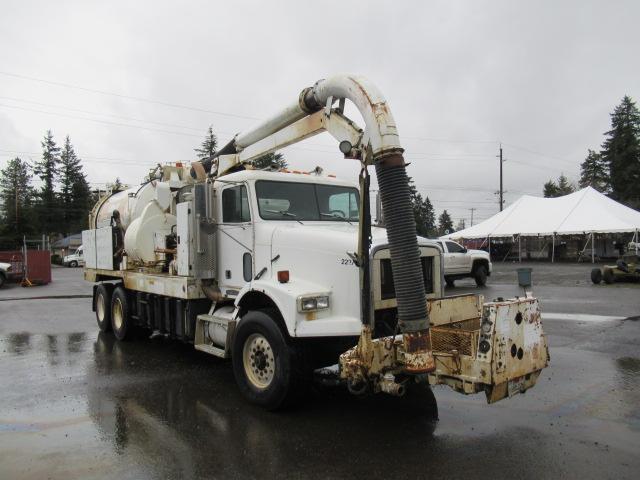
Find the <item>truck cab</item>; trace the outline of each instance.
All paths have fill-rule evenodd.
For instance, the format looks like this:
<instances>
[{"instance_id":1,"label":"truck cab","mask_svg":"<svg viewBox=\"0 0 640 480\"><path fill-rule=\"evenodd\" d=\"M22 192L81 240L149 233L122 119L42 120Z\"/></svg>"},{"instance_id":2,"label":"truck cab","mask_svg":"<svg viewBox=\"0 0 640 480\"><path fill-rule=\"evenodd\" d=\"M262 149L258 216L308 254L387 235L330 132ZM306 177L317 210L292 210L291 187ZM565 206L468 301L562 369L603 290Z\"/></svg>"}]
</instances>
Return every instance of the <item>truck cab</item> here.
<instances>
[{"instance_id":1,"label":"truck cab","mask_svg":"<svg viewBox=\"0 0 640 480\"><path fill-rule=\"evenodd\" d=\"M83 247L81 244L73 253L68 255L64 256L63 260L63 264L68 267L74 267L83 266L85 262L84 261Z\"/></svg>"}]
</instances>

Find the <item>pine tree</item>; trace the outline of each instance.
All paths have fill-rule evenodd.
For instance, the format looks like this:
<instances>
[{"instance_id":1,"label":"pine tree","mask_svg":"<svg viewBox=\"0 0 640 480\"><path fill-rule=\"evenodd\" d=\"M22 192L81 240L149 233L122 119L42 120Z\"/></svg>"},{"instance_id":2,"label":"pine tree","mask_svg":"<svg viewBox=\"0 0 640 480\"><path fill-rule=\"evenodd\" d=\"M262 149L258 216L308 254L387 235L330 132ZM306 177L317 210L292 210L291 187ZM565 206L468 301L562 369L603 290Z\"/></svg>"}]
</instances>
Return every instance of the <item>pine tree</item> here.
<instances>
[{"instance_id":1,"label":"pine tree","mask_svg":"<svg viewBox=\"0 0 640 480\"><path fill-rule=\"evenodd\" d=\"M611 195L614 199L635 207L640 207L640 112L633 101L629 96L625 96L611 115L611 129L606 134L601 153L603 160L609 168Z\"/></svg>"},{"instance_id":2,"label":"pine tree","mask_svg":"<svg viewBox=\"0 0 640 480\"><path fill-rule=\"evenodd\" d=\"M55 183L58 177L59 171L59 158L60 148L56 145L51 130L48 130L41 144L43 150L42 159L37 162L34 167L34 173L39 177L42 182L42 186L39 195L39 199L36 209L38 217L40 229L46 233L53 233L59 225L59 213L55 191Z\"/></svg>"},{"instance_id":3,"label":"pine tree","mask_svg":"<svg viewBox=\"0 0 640 480\"><path fill-rule=\"evenodd\" d=\"M274 166L278 169L283 169L287 168L288 164L284 158L283 154L279 153L270 153L262 156L252 161L253 167L257 169L265 169Z\"/></svg>"},{"instance_id":4,"label":"pine tree","mask_svg":"<svg viewBox=\"0 0 640 480\"><path fill-rule=\"evenodd\" d=\"M4 240L2 244L9 249L21 243L22 237L34 232L33 211L33 188L30 183L32 178L29 165L18 157L8 162L7 167L0 172L0 198L2 202L0 229L0 236Z\"/></svg>"},{"instance_id":5,"label":"pine tree","mask_svg":"<svg viewBox=\"0 0 640 480\"><path fill-rule=\"evenodd\" d=\"M113 193L119 192L124 190L128 187L122 183L119 177L116 177L116 178L113 183L107 183L106 186L107 190L111 190L112 194Z\"/></svg>"},{"instance_id":6,"label":"pine tree","mask_svg":"<svg viewBox=\"0 0 640 480\"><path fill-rule=\"evenodd\" d=\"M543 189L543 193L544 197L558 197L566 195L575 192L576 188L567 178L563 173L559 177L557 182L550 180L544 184Z\"/></svg>"},{"instance_id":7,"label":"pine tree","mask_svg":"<svg viewBox=\"0 0 640 480\"><path fill-rule=\"evenodd\" d=\"M580 189L589 186L601 192L607 192L609 181L608 169L606 163L604 162L601 154L590 149L589 148L587 156L581 166L581 174L579 182Z\"/></svg>"},{"instance_id":8,"label":"pine tree","mask_svg":"<svg viewBox=\"0 0 640 480\"><path fill-rule=\"evenodd\" d=\"M217 137L213 131L212 126L209 126L206 136L200 148L193 149L200 160L207 159L211 157L216 153L217 149L218 142Z\"/></svg>"},{"instance_id":9,"label":"pine tree","mask_svg":"<svg viewBox=\"0 0 640 480\"><path fill-rule=\"evenodd\" d=\"M85 221L90 209L90 202L91 192L85 175L82 170L81 161L77 156L71 143L69 136L67 136L60 157L60 181L61 185L60 200L62 211L62 221L61 226L64 234L70 234L76 232L85 226Z\"/></svg>"},{"instance_id":10,"label":"pine tree","mask_svg":"<svg viewBox=\"0 0 640 480\"><path fill-rule=\"evenodd\" d=\"M435 235L435 211L428 197L425 200L418 191L412 179L409 177L410 198L415 219L417 235L425 237L429 237Z\"/></svg>"},{"instance_id":11,"label":"pine tree","mask_svg":"<svg viewBox=\"0 0 640 480\"><path fill-rule=\"evenodd\" d=\"M449 214L445 208L438 219L438 225L439 235L445 235L454 231L453 226L453 222Z\"/></svg>"},{"instance_id":12,"label":"pine tree","mask_svg":"<svg viewBox=\"0 0 640 480\"><path fill-rule=\"evenodd\" d=\"M553 180L550 180L544 184L543 189L543 194L545 198L556 197L558 196L557 192L558 188L556 184Z\"/></svg>"}]
</instances>

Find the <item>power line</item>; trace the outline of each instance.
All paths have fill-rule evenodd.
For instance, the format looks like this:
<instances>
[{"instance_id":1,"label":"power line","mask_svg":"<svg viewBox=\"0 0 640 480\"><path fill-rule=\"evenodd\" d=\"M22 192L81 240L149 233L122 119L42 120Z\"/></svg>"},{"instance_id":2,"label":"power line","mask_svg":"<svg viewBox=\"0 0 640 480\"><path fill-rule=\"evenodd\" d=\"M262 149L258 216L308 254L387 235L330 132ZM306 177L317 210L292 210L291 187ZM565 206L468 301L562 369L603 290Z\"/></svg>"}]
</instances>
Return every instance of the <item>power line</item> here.
<instances>
[{"instance_id":1,"label":"power line","mask_svg":"<svg viewBox=\"0 0 640 480\"><path fill-rule=\"evenodd\" d=\"M260 120L259 118L250 116L234 114L180 104L172 103L164 101L110 92L71 84L43 79L9 72L0 71L0 75L52 85L60 87L79 90L102 95L138 101L141 102L160 105L175 108L232 117L241 119Z\"/></svg>"}]
</instances>

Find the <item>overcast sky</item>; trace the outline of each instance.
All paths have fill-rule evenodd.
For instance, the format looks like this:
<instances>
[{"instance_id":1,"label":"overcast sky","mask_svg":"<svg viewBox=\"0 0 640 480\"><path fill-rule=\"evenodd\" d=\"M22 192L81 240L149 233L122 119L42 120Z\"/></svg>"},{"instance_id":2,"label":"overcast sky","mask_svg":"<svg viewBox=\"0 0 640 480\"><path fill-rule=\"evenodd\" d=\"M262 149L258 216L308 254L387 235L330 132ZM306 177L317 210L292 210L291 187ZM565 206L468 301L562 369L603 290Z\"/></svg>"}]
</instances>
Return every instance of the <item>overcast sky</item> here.
<instances>
[{"instance_id":1,"label":"overcast sky","mask_svg":"<svg viewBox=\"0 0 640 480\"><path fill-rule=\"evenodd\" d=\"M469 218L471 206L477 208L474 221L486 218L497 211L498 145L504 143L504 177L507 205L525 193L540 195L544 181L563 173L575 182L588 148L598 149L609 126L609 114L625 94L640 100L640 67L637 22L640 15L640 1L573 2L389 1L258 2L64 1L1 1L0 6L0 169L13 156L37 160L44 131L50 128L59 144L68 133L92 183L111 182L117 176L130 185L138 182L156 162L193 160L193 152L211 123L222 142L294 100L301 89L321 78L344 72L364 75L377 84L390 103L410 163L409 172L423 194L431 197L439 214L446 207L455 219ZM356 180L357 165L341 158L330 137L322 135L283 151L291 166L302 169L322 165L339 176Z\"/></svg>"}]
</instances>

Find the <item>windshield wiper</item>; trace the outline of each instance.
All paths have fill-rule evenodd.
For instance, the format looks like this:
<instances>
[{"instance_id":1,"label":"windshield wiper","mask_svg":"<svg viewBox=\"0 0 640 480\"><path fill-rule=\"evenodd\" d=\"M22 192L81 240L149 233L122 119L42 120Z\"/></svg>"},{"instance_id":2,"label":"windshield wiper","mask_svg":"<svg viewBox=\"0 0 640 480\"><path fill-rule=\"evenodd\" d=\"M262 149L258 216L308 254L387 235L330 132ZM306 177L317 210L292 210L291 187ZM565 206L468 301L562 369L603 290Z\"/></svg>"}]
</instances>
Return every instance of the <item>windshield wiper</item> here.
<instances>
[{"instance_id":1,"label":"windshield wiper","mask_svg":"<svg viewBox=\"0 0 640 480\"><path fill-rule=\"evenodd\" d=\"M320 212L321 217L322 216L329 217L336 219L340 219L338 220L344 221L350 224L351 225L353 225L349 219L336 213L328 213Z\"/></svg>"},{"instance_id":2,"label":"windshield wiper","mask_svg":"<svg viewBox=\"0 0 640 480\"><path fill-rule=\"evenodd\" d=\"M290 212L282 210L275 210L265 209L266 212L271 213L279 214L283 216L286 216L294 218L298 223L303 224L300 220L297 219L297 215L294 214Z\"/></svg>"}]
</instances>

